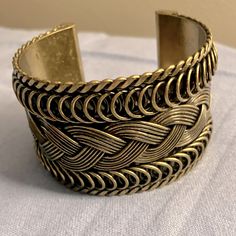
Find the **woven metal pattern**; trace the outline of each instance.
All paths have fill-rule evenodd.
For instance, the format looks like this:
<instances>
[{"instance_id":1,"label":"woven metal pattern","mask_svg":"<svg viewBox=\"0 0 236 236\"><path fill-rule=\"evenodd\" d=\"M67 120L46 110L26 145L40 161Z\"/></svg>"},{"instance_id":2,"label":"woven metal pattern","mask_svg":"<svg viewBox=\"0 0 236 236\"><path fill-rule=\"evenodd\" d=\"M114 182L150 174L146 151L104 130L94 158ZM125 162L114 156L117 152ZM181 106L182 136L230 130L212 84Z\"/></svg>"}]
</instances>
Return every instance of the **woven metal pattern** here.
<instances>
[{"instance_id":1,"label":"woven metal pattern","mask_svg":"<svg viewBox=\"0 0 236 236\"><path fill-rule=\"evenodd\" d=\"M26 74L19 66L19 61L22 54L40 40L57 31L60 27L37 37L23 46L18 50L13 59L13 88L20 103L25 107L30 127L35 139L37 154L41 162L52 175L62 183L76 191L101 195L110 195L132 193L157 188L175 180L189 171L200 160L211 135L212 125L210 110L210 85L217 66L217 52L213 43L211 33L204 25L192 19L181 16L186 20L193 21L205 30L206 42L196 53L175 65L171 65L167 68L134 76L112 80L70 83L53 82L37 79Z\"/></svg>"},{"instance_id":2,"label":"woven metal pattern","mask_svg":"<svg viewBox=\"0 0 236 236\"><path fill-rule=\"evenodd\" d=\"M60 182L75 191L78 191L95 195L108 195L106 196L129 194L155 189L165 185L174 181L186 174L195 166L202 157L202 154L209 141L212 131L212 123L210 118L201 133L196 140L177 152L168 157L163 158L159 161L124 168L114 171L78 171L68 170L58 163L47 158L43 152L38 142L36 141L37 154L44 167Z\"/></svg>"},{"instance_id":3,"label":"woven metal pattern","mask_svg":"<svg viewBox=\"0 0 236 236\"><path fill-rule=\"evenodd\" d=\"M174 152L176 148L180 148L185 146L192 142L198 137L209 118L209 91L205 89L202 93L190 100L188 104L178 106L161 113L154 117L149 121L134 121L113 123L100 125L97 127L92 125L88 126L74 125L67 124L56 127L45 120L38 122L37 118L33 118L29 114L29 120L33 133L40 141L40 147L46 156L50 159L60 164L64 168L69 170L82 171L93 168L99 170L115 170L126 167L133 163L146 163L158 160Z\"/></svg>"}]
</instances>

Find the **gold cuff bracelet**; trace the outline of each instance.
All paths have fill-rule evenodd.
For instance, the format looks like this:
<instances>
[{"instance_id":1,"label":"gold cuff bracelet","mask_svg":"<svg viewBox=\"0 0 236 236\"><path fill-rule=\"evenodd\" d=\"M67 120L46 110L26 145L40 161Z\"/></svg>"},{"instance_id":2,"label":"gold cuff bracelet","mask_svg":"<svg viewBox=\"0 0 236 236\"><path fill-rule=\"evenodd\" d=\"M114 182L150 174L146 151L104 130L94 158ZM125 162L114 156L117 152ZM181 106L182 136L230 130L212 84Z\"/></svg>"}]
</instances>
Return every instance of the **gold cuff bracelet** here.
<instances>
[{"instance_id":1,"label":"gold cuff bracelet","mask_svg":"<svg viewBox=\"0 0 236 236\"><path fill-rule=\"evenodd\" d=\"M85 82L78 47L77 37L74 25L63 25L32 39L18 50L13 59L13 87L18 100L25 108L31 130L35 141L37 154L42 164L59 181L73 190L91 194L103 195L128 194L157 188L175 180L189 171L200 160L211 135L212 125L210 110L210 89L211 79L217 64L217 52L213 43L212 36L207 27L194 19L173 13L161 13L156 14L158 41L159 67L166 68L134 76Z\"/></svg>"}]
</instances>

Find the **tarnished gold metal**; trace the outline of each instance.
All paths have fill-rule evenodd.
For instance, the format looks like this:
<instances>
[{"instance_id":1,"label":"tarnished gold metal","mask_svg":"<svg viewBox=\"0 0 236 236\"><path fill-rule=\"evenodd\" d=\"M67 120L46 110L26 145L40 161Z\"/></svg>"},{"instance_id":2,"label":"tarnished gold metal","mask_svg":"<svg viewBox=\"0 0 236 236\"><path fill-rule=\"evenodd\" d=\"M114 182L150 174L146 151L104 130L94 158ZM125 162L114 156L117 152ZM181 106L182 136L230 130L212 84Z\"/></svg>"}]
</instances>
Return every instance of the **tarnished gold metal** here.
<instances>
[{"instance_id":1,"label":"tarnished gold metal","mask_svg":"<svg viewBox=\"0 0 236 236\"><path fill-rule=\"evenodd\" d=\"M31 77L35 77L43 82L47 81L54 82L71 82L84 81L84 78L78 43L78 39L76 34L75 25L61 25L47 34L41 35L40 39L38 38L33 39L27 49L23 51L17 63L23 74L27 75Z\"/></svg>"},{"instance_id":2,"label":"tarnished gold metal","mask_svg":"<svg viewBox=\"0 0 236 236\"><path fill-rule=\"evenodd\" d=\"M20 103L25 107L30 127L34 136L38 158L47 170L62 183L76 191L100 195L117 195L132 193L157 188L175 180L189 171L200 160L210 138L212 127L210 111L210 89L211 79L217 64L217 54L210 32L205 25L193 19L174 13L165 13L161 12L156 15L159 64L162 68L155 71L128 77L119 77L113 80L93 81L85 82L82 70L82 65L74 26L60 26L35 38L24 45L18 50L13 59L13 88Z\"/></svg>"}]
</instances>

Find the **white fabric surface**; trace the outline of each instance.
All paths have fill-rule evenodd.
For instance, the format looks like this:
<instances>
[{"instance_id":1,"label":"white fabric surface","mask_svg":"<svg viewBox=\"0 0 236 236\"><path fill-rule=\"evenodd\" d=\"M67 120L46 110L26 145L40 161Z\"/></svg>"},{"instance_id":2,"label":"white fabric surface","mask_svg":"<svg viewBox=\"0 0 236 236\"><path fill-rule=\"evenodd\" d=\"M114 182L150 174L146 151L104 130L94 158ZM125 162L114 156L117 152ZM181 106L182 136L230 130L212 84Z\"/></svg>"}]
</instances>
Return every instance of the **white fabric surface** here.
<instances>
[{"instance_id":1,"label":"white fabric surface","mask_svg":"<svg viewBox=\"0 0 236 236\"><path fill-rule=\"evenodd\" d=\"M128 196L116 197L95 197L72 192L56 182L42 167L36 158L31 135L29 130L24 111L14 95L11 84L11 59L13 54L20 45L39 32L33 31L13 30L0 28L0 181L0 236L31 235L124 235L236 235L236 176L235 172L236 156L236 50L217 44L219 52L219 64L217 74L213 79L213 104L214 132L209 146L202 160L194 170L178 181L158 190ZM155 39L112 37L105 34L80 33L80 43L86 75L87 79L94 79L113 78L117 75L124 75L135 74L154 70L156 66L156 58Z\"/></svg>"}]
</instances>

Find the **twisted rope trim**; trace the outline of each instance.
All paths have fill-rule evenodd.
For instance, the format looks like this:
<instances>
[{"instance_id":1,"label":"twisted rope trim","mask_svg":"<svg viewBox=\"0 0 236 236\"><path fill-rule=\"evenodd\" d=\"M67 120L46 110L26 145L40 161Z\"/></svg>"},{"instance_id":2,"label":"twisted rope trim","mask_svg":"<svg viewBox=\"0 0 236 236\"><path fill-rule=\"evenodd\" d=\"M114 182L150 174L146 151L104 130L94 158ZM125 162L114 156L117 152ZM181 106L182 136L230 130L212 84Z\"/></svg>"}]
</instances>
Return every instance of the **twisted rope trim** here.
<instances>
[{"instance_id":1,"label":"twisted rope trim","mask_svg":"<svg viewBox=\"0 0 236 236\"><path fill-rule=\"evenodd\" d=\"M177 65L170 65L168 68L164 69L161 68L153 72L147 72L141 75L135 75L127 77L119 77L113 80L107 79L100 81L94 80L87 82L69 83L71 82L63 83L59 82L61 81L53 82L46 80L40 80L36 78L28 76L20 67L19 64L19 58L23 51L31 45L41 39L56 31L62 27L62 26L57 27L45 33L33 38L31 41L29 41L20 48L18 49L13 58L13 66L14 70L13 75L17 78L23 83L28 86L33 88L42 90L46 92L52 91L58 93L65 93L69 94L74 93L81 93L109 91L119 90L126 89L129 87L136 87L146 84L144 85L152 84L155 80L162 81L169 77L174 77L180 73L184 72L193 67L198 63L210 53L214 59L214 64L217 64L217 53L213 43L212 36L209 30L205 25L198 21L192 18L181 15L179 16L193 21L200 25L205 30L207 37L206 42L199 51L198 51L184 61L180 61Z\"/></svg>"},{"instance_id":2,"label":"twisted rope trim","mask_svg":"<svg viewBox=\"0 0 236 236\"><path fill-rule=\"evenodd\" d=\"M189 69L186 73L182 72L177 76L169 78L168 80L136 87L130 87L125 90L121 90L116 92L102 92L83 94L59 94L48 92L43 92L38 89L33 89L26 86L13 74L13 88L20 103L32 113L52 121L56 121L78 123L92 123L113 122L119 120L123 121L133 119L139 119L148 116L152 116L158 113L185 103L190 99L206 90L210 90L210 82L216 66L214 53L211 53L193 68Z\"/></svg>"},{"instance_id":3,"label":"twisted rope trim","mask_svg":"<svg viewBox=\"0 0 236 236\"><path fill-rule=\"evenodd\" d=\"M96 171L98 172L90 171L86 171L78 172L67 170L61 166L45 157L36 138L36 148L38 157L45 168L47 170L61 183L72 190L94 195L107 196L130 194L155 189L170 183L178 179L189 172L198 162L202 157L202 155L209 141L212 131L212 120L210 118L198 138L181 150L170 156L148 164L143 164L121 169L114 171Z\"/></svg>"}]
</instances>

